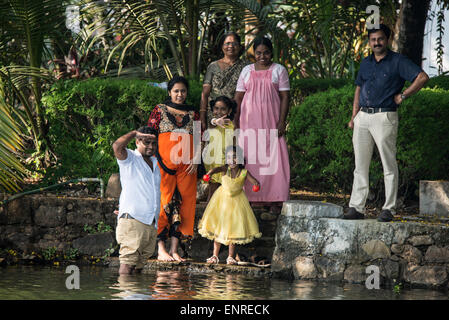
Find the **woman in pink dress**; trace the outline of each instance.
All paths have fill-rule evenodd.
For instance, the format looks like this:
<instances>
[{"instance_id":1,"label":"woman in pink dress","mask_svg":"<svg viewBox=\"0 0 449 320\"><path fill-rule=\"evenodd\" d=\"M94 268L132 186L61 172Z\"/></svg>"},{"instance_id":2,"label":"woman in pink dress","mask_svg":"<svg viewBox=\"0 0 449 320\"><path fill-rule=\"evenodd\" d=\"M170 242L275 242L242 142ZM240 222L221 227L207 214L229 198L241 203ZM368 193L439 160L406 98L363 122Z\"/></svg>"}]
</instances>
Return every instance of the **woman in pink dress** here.
<instances>
[{"instance_id":1,"label":"woman in pink dress","mask_svg":"<svg viewBox=\"0 0 449 320\"><path fill-rule=\"evenodd\" d=\"M256 62L243 68L238 81L234 99L237 103L237 112L235 118L235 128L240 130L238 134L239 145L243 148L248 170L254 173L255 178L260 182L260 192L252 192L251 185L246 184L244 189L250 202L269 203L272 212L279 213L283 202L289 199L290 172L289 159L285 136L286 122L289 106L289 92L290 88L287 70L282 65L272 62L272 53L273 49L271 41L267 38L259 38L254 41L254 51Z\"/></svg>"}]
</instances>

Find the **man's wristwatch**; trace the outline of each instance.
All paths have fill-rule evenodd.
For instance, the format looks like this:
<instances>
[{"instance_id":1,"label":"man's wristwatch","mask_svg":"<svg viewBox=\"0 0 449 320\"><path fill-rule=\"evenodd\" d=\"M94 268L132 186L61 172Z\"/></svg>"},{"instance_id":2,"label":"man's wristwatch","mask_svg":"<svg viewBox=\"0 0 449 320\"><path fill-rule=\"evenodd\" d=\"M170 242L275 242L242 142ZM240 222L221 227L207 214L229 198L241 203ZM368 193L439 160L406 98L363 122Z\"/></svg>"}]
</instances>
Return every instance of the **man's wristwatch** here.
<instances>
[{"instance_id":1,"label":"man's wristwatch","mask_svg":"<svg viewBox=\"0 0 449 320\"><path fill-rule=\"evenodd\" d=\"M401 96L401 100L404 100L408 97L403 93L402 92L400 98Z\"/></svg>"}]
</instances>

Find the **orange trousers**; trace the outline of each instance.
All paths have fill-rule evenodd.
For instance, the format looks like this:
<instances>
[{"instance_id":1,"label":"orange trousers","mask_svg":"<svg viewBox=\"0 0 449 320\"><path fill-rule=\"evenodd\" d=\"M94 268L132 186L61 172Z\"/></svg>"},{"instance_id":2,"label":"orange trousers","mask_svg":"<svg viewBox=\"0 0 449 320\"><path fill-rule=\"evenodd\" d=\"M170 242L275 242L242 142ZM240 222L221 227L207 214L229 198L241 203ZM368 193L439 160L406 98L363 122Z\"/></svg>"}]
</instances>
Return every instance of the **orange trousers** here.
<instances>
[{"instance_id":1,"label":"orange trousers","mask_svg":"<svg viewBox=\"0 0 449 320\"><path fill-rule=\"evenodd\" d=\"M186 170L193 156L193 136L186 133L174 133L178 136L178 140L172 141L173 137L171 132L158 134L159 152L166 167L176 171L176 175L171 175L165 172L160 165L161 179L161 183L160 187L161 193L161 206L158 223L158 235L165 229L169 227L169 223L163 207L170 201L174 193L176 186L182 197L182 202L180 208L181 223L177 229L185 236L193 236L195 214L197 186L197 174L187 174Z\"/></svg>"}]
</instances>

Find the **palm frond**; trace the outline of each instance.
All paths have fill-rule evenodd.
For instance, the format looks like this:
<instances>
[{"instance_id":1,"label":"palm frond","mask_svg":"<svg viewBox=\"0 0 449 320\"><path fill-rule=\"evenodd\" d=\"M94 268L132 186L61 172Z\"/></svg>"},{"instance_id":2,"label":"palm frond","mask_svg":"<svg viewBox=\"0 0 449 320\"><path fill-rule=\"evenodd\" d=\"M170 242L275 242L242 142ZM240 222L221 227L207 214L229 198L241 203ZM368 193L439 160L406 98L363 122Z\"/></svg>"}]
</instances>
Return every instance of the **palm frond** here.
<instances>
[{"instance_id":1,"label":"palm frond","mask_svg":"<svg viewBox=\"0 0 449 320\"><path fill-rule=\"evenodd\" d=\"M18 154L23 148L23 143L20 136L20 129L12 117L10 112L11 108L7 104L2 92L0 95L0 189L9 192L16 192L20 190L20 185L23 181L23 177L25 176L25 169L20 160Z\"/></svg>"}]
</instances>

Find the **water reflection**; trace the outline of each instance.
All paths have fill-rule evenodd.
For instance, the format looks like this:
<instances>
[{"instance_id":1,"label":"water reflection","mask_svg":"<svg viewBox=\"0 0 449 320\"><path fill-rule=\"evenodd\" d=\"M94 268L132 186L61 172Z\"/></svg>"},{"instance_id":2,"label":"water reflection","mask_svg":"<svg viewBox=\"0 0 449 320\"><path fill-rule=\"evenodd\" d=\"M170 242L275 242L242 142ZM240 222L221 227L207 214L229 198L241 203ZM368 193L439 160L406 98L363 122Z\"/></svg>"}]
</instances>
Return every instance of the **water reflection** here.
<instances>
[{"instance_id":1,"label":"water reflection","mask_svg":"<svg viewBox=\"0 0 449 320\"><path fill-rule=\"evenodd\" d=\"M195 296L196 292L193 288L192 283L189 278L189 274L183 272L175 271L156 271L155 275L155 279L154 283L149 286L150 291L152 299L174 299L178 300L180 299L185 300L192 299L193 296Z\"/></svg>"},{"instance_id":2,"label":"water reflection","mask_svg":"<svg viewBox=\"0 0 449 320\"><path fill-rule=\"evenodd\" d=\"M362 285L347 284L343 285L308 281L289 281L277 279L261 278L235 274L203 273L196 273L184 271L154 271L148 274L128 275L118 275L116 270L104 268L80 268L80 282L81 290L68 290L65 286L67 275L64 268L18 266L14 267L0 268L0 299L50 299L93 300L97 299L168 300L178 299L187 300L256 300L260 299L269 300L352 300L356 299L387 300L449 299L448 292L423 289L401 290L400 294L394 293L392 289L368 290Z\"/></svg>"}]
</instances>

